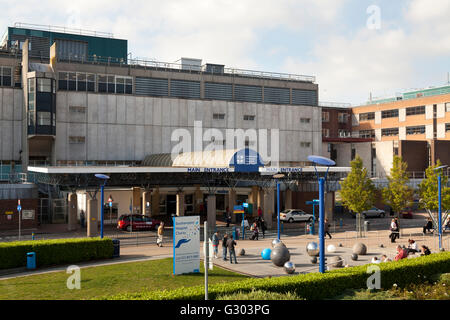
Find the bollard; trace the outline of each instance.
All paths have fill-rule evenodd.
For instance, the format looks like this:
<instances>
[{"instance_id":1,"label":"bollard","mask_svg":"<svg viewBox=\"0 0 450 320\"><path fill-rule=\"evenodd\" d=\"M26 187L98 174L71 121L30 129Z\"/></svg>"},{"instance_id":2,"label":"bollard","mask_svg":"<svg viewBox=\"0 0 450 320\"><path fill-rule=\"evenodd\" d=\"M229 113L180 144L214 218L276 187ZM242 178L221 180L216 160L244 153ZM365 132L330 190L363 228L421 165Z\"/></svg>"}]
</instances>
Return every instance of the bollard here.
<instances>
[{"instance_id":1,"label":"bollard","mask_svg":"<svg viewBox=\"0 0 450 320\"><path fill-rule=\"evenodd\" d=\"M120 256L120 240L118 239L114 239L112 240L114 249L113 254L113 258L119 258Z\"/></svg>"},{"instance_id":2,"label":"bollard","mask_svg":"<svg viewBox=\"0 0 450 320\"><path fill-rule=\"evenodd\" d=\"M234 225L233 230L233 239L238 240L239 240L237 237L236 231L236 227Z\"/></svg>"},{"instance_id":3,"label":"bollard","mask_svg":"<svg viewBox=\"0 0 450 320\"><path fill-rule=\"evenodd\" d=\"M27 253L27 268L28 270L32 270L36 269L36 256L35 252L31 252Z\"/></svg>"},{"instance_id":4,"label":"bollard","mask_svg":"<svg viewBox=\"0 0 450 320\"><path fill-rule=\"evenodd\" d=\"M32 234L32 240L35 240L35 236L33 231Z\"/></svg>"}]
</instances>

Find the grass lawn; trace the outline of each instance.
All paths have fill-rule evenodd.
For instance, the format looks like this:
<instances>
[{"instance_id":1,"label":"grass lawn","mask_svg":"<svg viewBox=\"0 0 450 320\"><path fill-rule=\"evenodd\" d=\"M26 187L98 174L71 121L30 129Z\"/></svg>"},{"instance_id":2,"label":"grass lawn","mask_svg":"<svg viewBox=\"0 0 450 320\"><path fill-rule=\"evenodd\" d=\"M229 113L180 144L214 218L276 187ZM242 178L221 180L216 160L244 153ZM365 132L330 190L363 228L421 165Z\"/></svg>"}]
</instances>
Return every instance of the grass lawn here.
<instances>
[{"instance_id":1,"label":"grass lawn","mask_svg":"<svg viewBox=\"0 0 450 320\"><path fill-rule=\"evenodd\" d=\"M121 293L132 293L147 290L158 290L192 286L204 284L203 263L200 263L200 273L195 274L172 276L173 269L172 258L167 259L118 264L106 266L81 268L81 289L69 290L66 285L67 280L70 275L64 272L56 272L45 274L22 277L6 280L0 280L0 300L24 300L42 300L46 299L57 300L72 300L93 299ZM248 277L215 267L213 271L209 270L209 284L241 280Z\"/></svg>"}]
</instances>

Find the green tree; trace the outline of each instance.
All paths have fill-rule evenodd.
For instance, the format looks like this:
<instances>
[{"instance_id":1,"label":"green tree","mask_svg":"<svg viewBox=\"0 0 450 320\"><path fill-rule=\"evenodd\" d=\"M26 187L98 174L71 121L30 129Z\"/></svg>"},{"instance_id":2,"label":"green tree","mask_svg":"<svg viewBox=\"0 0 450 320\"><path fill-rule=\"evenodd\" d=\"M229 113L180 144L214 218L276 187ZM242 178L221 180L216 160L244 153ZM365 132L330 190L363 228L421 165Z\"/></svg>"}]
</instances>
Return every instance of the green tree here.
<instances>
[{"instance_id":1,"label":"green tree","mask_svg":"<svg viewBox=\"0 0 450 320\"><path fill-rule=\"evenodd\" d=\"M438 160L435 166L431 166L426 169L426 179L423 179L419 187L419 191L421 199L420 202L420 206L428 212L433 221L435 225L437 225L438 219L439 202L438 199L438 175L442 176L441 180L442 190L441 188L442 200L442 222L444 223L448 215L448 211L450 210L450 188L446 187L448 179L444 174L444 169L435 170L435 168L439 167L443 164Z\"/></svg>"},{"instance_id":2,"label":"green tree","mask_svg":"<svg viewBox=\"0 0 450 320\"><path fill-rule=\"evenodd\" d=\"M382 193L385 203L389 205L397 215L398 215L403 208L407 207L412 199L413 190L407 186L409 179L407 173L407 163L402 161L402 158L398 156L394 156L393 165L390 171L390 176L387 177L388 181L388 187L384 188Z\"/></svg>"},{"instance_id":3,"label":"green tree","mask_svg":"<svg viewBox=\"0 0 450 320\"><path fill-rule=\"evenodd\" d=\"M351 161L351 171L345 179L344 181L340 182L341 188L341 194L343 205L350 210L360 215L364 211L368 210L372 207L375 200L375 187L368 174L367 169L363 167L363 163L360 156L357 154L355 160Z\"/></svg>"}]
</instances>

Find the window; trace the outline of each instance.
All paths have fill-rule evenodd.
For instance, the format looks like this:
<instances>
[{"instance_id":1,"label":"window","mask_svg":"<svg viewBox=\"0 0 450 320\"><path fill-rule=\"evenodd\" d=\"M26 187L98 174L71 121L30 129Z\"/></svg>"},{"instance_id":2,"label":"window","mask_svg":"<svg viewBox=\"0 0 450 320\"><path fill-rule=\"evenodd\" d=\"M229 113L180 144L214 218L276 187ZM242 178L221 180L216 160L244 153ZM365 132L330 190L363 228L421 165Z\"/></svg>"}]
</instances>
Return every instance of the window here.
<instances>
[{"instance_id":1,"label":"window","mask_svg":"<svg viewBox=\"0 0 450 320\"><path fill-rule=\"evenodd\" d=\"M244 115L244 120L247 121L251 121L255 120L255 116L253 115Z\"/></svg>"},{"instance_id":2,"label":"window","mask_svg":"<svg viewBox=\"0 0 450 320\"><path fill-rule=\"evenodd\" d=\"M409 135L421 134L425 134L425 126L414 126L410 127L407 127L406 130L406 134Z\"/></svg>"},{"instance_id":3,"label":"window","mask_svg":"<svg viewBox=\"0 0 450 320\"><path fill-rule=\"evenodd\" d=\"M359 120L361 121L365 121L374 120L375 118L375 114L374 112L371 112L367 113L363 113L359 114Z\"/></svg>"},{"instance_id":4,"label":"window","mask_svg":"<svg viewBox=\"0 0 450 320\"><path fill-rule=\"evenodd\" d=\"M103 75L99 75L98 78L98 92L107 92L107 77Z\"/></svg>"},{"instance_id":5,"label":"window","mask_svg":"<svg viewBox=\"0 0 450 320\"><path fill-rule=\"evenodd\" d=\"M309 148L311 147L311 143L309 142L301 142L300 144L302 148Z\"/></svg>"},{"instance_id":6,"label":"window","mask_svg":"<svg viewBox=\"0 0 450 320\"><path fill-rule=\"evenodd\" d=\"M82 73L78 73L77 76L77 91L86 91L87 89L87 78L86 74Z\"/></svg>"},{"instance_id":7,"label":"window","mask_svg":"<svg viewBox=\"0 0 450 320\"><path fill-rule=\"evenodd\" d=\"M11 86L12 84L12 68L10 67L0 67L0 86Z\"/></svg>"},{"instance_id":8,"label":"window","mask_svg":"<svg viewBox=\"0 0 450 320\"><path fill-rule=\"evenodd\" d=\"M398 109L393 109L395 110L388 110L382 111L382 116L383 120L385 118L391 118L398 117Z\"/></svg>"},{"instance_id":9,"label":"window","mask_svg":"<svg viewBox=\"0 0 450 320\"><path fill-rule=\"evenodd\" d=\"M446 123L445 129L447 133L448 132L450 131L450 123Z\"/></svg>"},{"instance_id":10,"label":"window","mask_svg":"<svg viewBox=\"0 0 450 320\"><path fill-rule=\"evenodd\" d=\"M385 129L382 129L381 135L384 136L397 136L399 133L399 129L397 128L389 128Z\"/></svg>"},{"instance_id":11,"label":"window","mask_svg":"<svg viewBox=\"0 0 450 320\"><path fill-rule=\"evenodd\" d=\"M225 118L225 114L220 114L217 113L213 114L213 119L216 120L224 120Z\"/></svg>"},{"instance_id":12,"label":"window","mask_svg":"<svg viewBox=\"0 0 450 320\"><path fill-rule=\"evenodd\" d=\"M340 129L339 128L338 133L339 137L349 137L351 135L349 131L348 130Z\"/></svg>"},{"instance_id":13,"label":"window","mask_svg":"<svg viewBox=\"0 0 450 320\"><path fill-rule=\"evenodd\" d=\"M81 144L85 143L85 137L83 136L69 136L69 143L72 144Z\"/></svg>"},{"instance_id":14,"label":"window","mask_svg":"<svg viewBox=\"0 0 450 320\"><path fill-rule=\"evenodd\" d=\"M68 73L68 90L72 91L76 91L76 84L77 80L76 73Z\"/></svg>"},{"instance_id":15,"label":"window","mask_svg":"<svg viewBox=\"0 0 450 320\"><path fill-rule=\"evenodd\" d=\"M95 92L95 84L96 78L95 74L87 74L87 91L90 92Z\"/></svg>"},{"instance_id":16,"label":"window","mask_svg":"<svg viewBox=\"0 0 450 320\"><path fill-rule=\"evenodd\" d=\"M446 112L450 112L450 102L445 104L446 107L445 108Z\"/></svg>"},{"instance_id":17,"label":"window","mask_svg":"<svg viewBox=\"0 0 450 320\"><path fill-rule=\"evenodd\" d=\"M52 92L52 80L47 78L37 78L37 91L42 92Z\"/></svg>"},{"instance_id":18,"label":"window","mask_svg":"<svg viewBox=\"0 0 450 320\"><path fill-rule=\"evenodd\" d=\"M51 119L52 121L51 113L49 112L38 112L37 115L38 116L37 121L37 125L47 126L51 126Z\"/></svg>"},{"instance_id":19,"label":"window","mask_svg":"<svg viewBox=\"0 0 450 320\"><path fill-rule=\"evenodd\" d=\"M338 116L338 122L342 124L346 124L348 121L348 117L350 116L346 113L339 113Z\"/></svg>"},{"instance_id":20,"label":"window","mask_svg":"<svg viewBox=\"0 0 450 320\"><path fill-rule=\"evenodd\" d=\"M121 77L116 77L116 85L115 92L119 94L124 94L125 92L125 79Z\"/></svg>"},{"instance_id":21,"label":"window","mask_svg":"<svg viewBox=\"0 0 450 320\"><path fill-rule=\"evenodd\" d=\"M107 92L110 93L115 93L115 76L112 76L108 75L107 78L107 90L108 88Z\"/></svg>"},{"instance_id":22,"label":"window","mask_svg":"<svg viewBox=\"0 0 450 320\"><path fill-rule=\"evenodd\" d=\"M28 114L28 126L30 126L34 127L35 125L35 112L33 111L29 111Z\"/></svg>"},{"instance_id":23,"label":"window","mask_svg":"<svg viewBox=\"0 0 450 320\"><path fill-rule=\"evenodd\" d=\"M417 115L421 114L425 114L425 106L419 106L415 107L412 107L406 108L406 116Z\"/></svg>"},{"instance_id":24,"label":"window","mask_svg":"<svg viewBox=\"0 0 450 320\"><path fill-rule=\"evenodd\" d=\"M35 110L35 78L30 78L32 79L28 79L28 110L33 111Z\"/></svg>"},{"instance_id":25,"label":"window","mask_svg":"<svg viewBox=\"0 0 450 320\"><path fill-rule=\"evenodd\" d=\"M59 72L58 86L59 90L68 90L68 73L66 72Z\"/></svg>"},{"instance_id":26,"label":"window","mask_svg":"<svg viewBox=\"0 0 450 320\"><path fill-rule=\"evenodd\" d=\"M356 148L354 144L351 144L351 159L352 161L355 160L356 156Z\"/></svg>"},{"instance_id":27,"label":"window","mask_svg":"<svg viewBox=\"0 0 450 320\"><path fill-rule=\"evenodd\" d=\"M359 137L362 138L375 138L375 131L373 130L363 130L359 132Z\"/></svg>"},{"instance_id":28,"label":"window","mask_svg":"<svg viewBox=\"0 0 450 320\"><path fill-rule=\"evenodd\" d=\"M301 118L300 121L302 124L309 124L311 119L309 118Z\"/></svg>"},{"instance_id":29,"label":"window","mask_svg":"<svg viewBox=\"0 0 450 320\"><path fill-rule=\"evenodd\" d=\"M322 114L322 122L329 122L329 112L323 111Z\"/></svg>"},{"instance_id":30,"label":"window","mask_svg":"<svg viewBox=\"0 0 450 320\"><path fill-rule=\"evenodd\" d=\"M329 131L329 129L322 129L322 136L328 138L330 136Z\"/></svg>"},{"instance_id":31,"label":"window","mask_svg":"<svg viewBox=\"0 0 450 320\"><path fill-rule=\"evenodd\" d=\"M86 112L86 107L78 106L69 106L69 111L73 113L80 113L85 114Z\"/></svg>"}]
</instances>

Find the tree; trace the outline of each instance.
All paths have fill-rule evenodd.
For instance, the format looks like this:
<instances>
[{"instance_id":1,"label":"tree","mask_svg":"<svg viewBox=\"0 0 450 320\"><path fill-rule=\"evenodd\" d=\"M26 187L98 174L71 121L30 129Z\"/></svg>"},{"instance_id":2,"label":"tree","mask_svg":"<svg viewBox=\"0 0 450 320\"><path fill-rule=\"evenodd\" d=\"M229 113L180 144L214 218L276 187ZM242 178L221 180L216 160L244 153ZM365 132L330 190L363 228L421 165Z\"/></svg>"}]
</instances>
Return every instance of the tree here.
<instances>
[{"instance_id":1,"label":"tree","mask_svg":"<svg viewBox=\"0 0 450 320\"><path fill-rule=\"evenodd\" d=\"M388 187L383 189L383 196L384 200L393 210L398 215L403 208L407 207L412 199L413 190L407 186L409 179L407 173L407 163L402 161L402 158L398 156L394 156L393 165L390 171L390 176L387 177L388 181Z\"/></svg>"},{"instance_id":2,"label":"tree","mask_svg":"<svg viewBox=\"0 0 450 320\"><path fill-rule=\"evenodd\" d=\"M375 187L372 181L369 177L367 169L363 167L363 163L360 156L357 154L355 160L351 161L351 171L345 179L345 180L340 183L341 187L341 194L343 205L350 210L360 215L364 211L369 210L373 205L375 198Z\"/></svg>"},{"instance_id":3,"label":"tree","mask_svg":"<svg viewBox=\"0 0 450 320\"><path fill-rule=\"evenodd\" d=\"M450 211L450 188L446 187L448 179L443 173L444 173L443 169L435 171L434 169L442 165L439 159L435 166L431 166L426 169L426 179L423 179L419 187L419 191L421 199L420 202L420 206L427 211L436 226L438 225L438 212L439 208L438 193L438 175L441 175L441 183L442 187L441 191L442 199L442 212L444 213L442 216L442 223L444 223L448 215L448 211Z\"/></svg>"}]
</instances>

